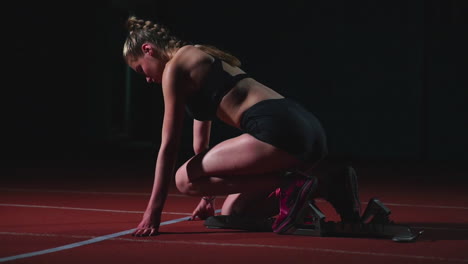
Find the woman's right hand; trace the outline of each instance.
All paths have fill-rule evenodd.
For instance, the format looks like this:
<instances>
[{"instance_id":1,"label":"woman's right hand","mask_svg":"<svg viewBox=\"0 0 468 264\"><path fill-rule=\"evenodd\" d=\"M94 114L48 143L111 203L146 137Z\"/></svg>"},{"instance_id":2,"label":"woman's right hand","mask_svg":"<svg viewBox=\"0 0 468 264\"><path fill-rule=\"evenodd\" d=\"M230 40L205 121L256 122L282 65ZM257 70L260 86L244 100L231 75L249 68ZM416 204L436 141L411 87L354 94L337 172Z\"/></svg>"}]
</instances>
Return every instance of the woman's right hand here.
<instances>
[{"instance_id":1,"label":"woman's right hand","mask_svg":"<svg viewBox=\"0 0 468 264\"><path fill-rule=\"evenodd\" d=\"M158 232L161 220L161 212L157 213L153 212L148 212L148 211L144 213L142 221L140 223L132 234L134 236L142 237L147 236L153 236L158 234Z\"/></svg>"},{"instance_id":2,"label":"woman's right hand","mask_svg":"<svg viewBox=\"0 0 468 264\"><path fill-rule=\"evenodd\" d=\"M214 216L215 212L214 205L214 196L212 199L208 199L202 198L198 205L193 212L191 217L190 220L195 220L198 218L202 220L206 219L210 216Z\"/></svg>"}]
</instances>

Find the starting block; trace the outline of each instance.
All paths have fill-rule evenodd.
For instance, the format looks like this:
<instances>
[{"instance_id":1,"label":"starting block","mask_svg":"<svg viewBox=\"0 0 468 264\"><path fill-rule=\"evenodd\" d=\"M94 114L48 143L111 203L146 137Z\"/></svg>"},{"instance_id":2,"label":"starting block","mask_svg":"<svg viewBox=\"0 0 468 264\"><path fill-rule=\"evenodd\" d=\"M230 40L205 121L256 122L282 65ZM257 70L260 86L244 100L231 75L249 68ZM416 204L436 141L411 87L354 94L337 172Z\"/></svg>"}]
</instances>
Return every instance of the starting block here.
<instances>
[{"instance_id":1,"label":"starting block","mask_svg":"<svg viewBox=\"0 0 468 264\"><path fill-rule=\"evenodd\" d=\"M326 221L325 216L315 204L314 201L309 201L307 205L302 208L293 227L281 234L290 235L314 236L325 237L361 237L382 238L391 239L396 242L414 242L425 230L415 230L408 226L394 223L390 218L391 211L377 198L371 198L363 214L358 222L340 222ZM251 231L264 232L272 231L271 226L274 220L273 218L266 219L248 219L244 217L234 216L213 216L206 219L204 225L208 228L238 229Z\"/></svg>"}]
</instances>

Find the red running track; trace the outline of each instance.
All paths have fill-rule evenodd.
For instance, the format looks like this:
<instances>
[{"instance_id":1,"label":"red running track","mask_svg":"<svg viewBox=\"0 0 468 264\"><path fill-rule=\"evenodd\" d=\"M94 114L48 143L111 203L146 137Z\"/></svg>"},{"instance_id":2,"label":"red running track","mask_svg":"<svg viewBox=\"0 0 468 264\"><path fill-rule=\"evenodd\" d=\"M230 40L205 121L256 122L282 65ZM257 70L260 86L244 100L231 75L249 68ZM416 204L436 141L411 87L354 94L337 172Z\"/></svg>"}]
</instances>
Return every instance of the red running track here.
<instances>
[{"instance_id":1,"label":"red running track","mask_svg":"<svg viewBox=\"0 0 468 264\"><path fill-rule=\"evenodd\" d=\"M414 166L377 166L363 163L356 166L360 180L360 190L363 207L370 197L378 197L392 211L391 218L395 222L425 229L425 233L415 243L398 243L382 239L290 236L266 233L204 228L202 221L185 221L197 203L199 198L182 196L173 187L163 215L164 225L160 227L161 235L147 238L135 238L128 234L138 223L147 202L152 179L151 169L130 167L119 168L111 167L92 168L49 166L22 168L6 171L12 175L0 188L0 262L17 263L227 263L339 263L468 263L468 201L465 180L458 176L459 170L447 170L442 167L431 169ZM318 205L324 212L328 220L337 220L337 216L327 203L319 200ZM222 196L217 203L218 209L222 202Z\"/></svg>"}]
</instances>

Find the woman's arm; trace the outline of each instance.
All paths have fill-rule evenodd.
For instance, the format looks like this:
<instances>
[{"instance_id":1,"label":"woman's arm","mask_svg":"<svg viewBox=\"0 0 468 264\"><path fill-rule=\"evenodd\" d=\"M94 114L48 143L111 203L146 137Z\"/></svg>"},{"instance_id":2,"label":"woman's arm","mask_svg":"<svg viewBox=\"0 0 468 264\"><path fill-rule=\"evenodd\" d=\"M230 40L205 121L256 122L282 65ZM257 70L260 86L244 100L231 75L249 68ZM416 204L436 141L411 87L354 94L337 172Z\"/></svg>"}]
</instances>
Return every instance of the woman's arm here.
<instances>
[{"instance_id":1,"label":"woman's arm","mask_svg":"<svg viewBox=\"0 0 468 264\"><path fill-rule=\"evenodd\" d=\"M196 155L205 151L209 148L210 137L211 129L211 121L199 121L195 119L194 118L193 127L193 147L195 155Z\"/></svg>"},{"instance_id":2,"label":"woman's arm","mask_svg":"<svg viewBox=\"0 0 468 264\"><path fill-rule=\"evenodd\" d=\"M161 137L161 143L156 162L154 181L151 195L142 221L133 235L142 236L157 234L160 225L161 215L167 196L171 180L174 176L175 170L175 166L181 138L185 108L184 107L185 103L184 80L186 79L181 69L177 69L175 64L173 67L168 67L164 73L162 85L163 89L164 105L164 116Z\"/></svg>"},{"instance_id":3,"label":"woman's arm","mask_svg":"<svg viewBox=\"0 0 468 264\"><path fill-rule=\"evenodd\" d=\"M209 149L209 145L211 129L211 121L199 121L194 119L193 126L193 147L195 155L199 154ZM214 202L215 196L204 196L201 200L198 205L192 213L191 220L201 219L205 219L210 216L214 215Z\"/></svg>"}]
</instances>

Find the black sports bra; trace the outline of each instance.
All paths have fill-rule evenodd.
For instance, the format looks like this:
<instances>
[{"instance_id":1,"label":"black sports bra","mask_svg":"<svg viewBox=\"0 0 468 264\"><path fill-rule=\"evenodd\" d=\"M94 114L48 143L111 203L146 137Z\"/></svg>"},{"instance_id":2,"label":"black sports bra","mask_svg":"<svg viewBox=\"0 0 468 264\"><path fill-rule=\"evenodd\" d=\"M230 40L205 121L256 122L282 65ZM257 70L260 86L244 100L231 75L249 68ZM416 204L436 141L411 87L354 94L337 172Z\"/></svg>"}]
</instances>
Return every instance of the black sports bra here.
<instances>
[{"instance_id":1,"label":"black sports bra","mask_svg":"<svg viewBox=\"0 0 468 264\"><path fill-rule=\"evenodd\" d=\"M216 117L216 112L219 104L223 97L241 80L250 76L244 73L232 76L222 68L222 60L216 57L212 65L212 69L206 78L200 90L188 98L186 105L186 112L193 118L201 121L214 120Z\"/></svg>"}]
</instances>

